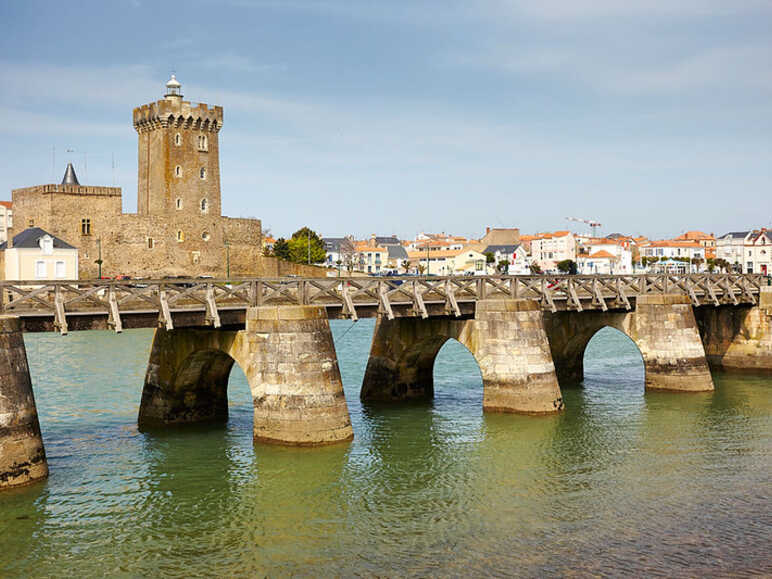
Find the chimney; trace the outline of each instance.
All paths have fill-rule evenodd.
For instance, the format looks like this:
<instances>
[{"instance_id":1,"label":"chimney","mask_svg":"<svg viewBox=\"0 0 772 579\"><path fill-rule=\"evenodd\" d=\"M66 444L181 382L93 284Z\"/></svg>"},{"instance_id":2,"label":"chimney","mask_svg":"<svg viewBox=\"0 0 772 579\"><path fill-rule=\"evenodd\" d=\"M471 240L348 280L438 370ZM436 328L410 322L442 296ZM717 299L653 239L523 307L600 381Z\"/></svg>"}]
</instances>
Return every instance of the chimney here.
<instances>
[{"instance_id":1,"label":"chimney","mask_svg":"<svg viewBox=\"0 0 772 579\"><path fill-rule=\"evenodd\" d=\"M486 234L489 234L491 229L489 226L487 227L486 228Z\"/></svg>"},{"instance_id":2,"label":"chimney","mask_svg":"<svg viewBox=\"0 0 772 579\"><path fill-rule=\"evenodd\" d=\"M13 247L13 239L14 235L12 227L8 227L6 230L7 236L7 249L12 249Z\"/></svg>"}]
</instances>

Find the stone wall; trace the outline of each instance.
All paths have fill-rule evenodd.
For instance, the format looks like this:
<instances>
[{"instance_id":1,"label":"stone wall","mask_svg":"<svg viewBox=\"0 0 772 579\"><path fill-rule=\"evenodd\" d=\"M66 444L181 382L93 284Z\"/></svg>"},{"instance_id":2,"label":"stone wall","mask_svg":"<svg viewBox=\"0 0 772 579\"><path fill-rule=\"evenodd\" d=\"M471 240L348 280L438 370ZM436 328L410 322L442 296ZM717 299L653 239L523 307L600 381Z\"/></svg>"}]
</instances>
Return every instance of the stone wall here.
<instances>
[{"instance_id":1,"label":"stone wall","mask_svg":"<svg viewBox=\"0 0 772 579\"><path fill-rule=\"evenodd\" d=\"M772 372L772 287L763 286L758 305L722 306L717 307L705 306L696 309L695 314L708 361L711 367L735 371Z\"/></svg>"},{"instance_id":2,"label":"stone wall","mask_svg":"<svg viewBox=\"0 0 772 579\"><path fill-rule=\"evenodd\" d=\"M0 316L0 488L25 485L48 476L48 468L41 435L22 332L18 318Z\"/></svg>"},{"instance_id":3,"label":"stone wall","mask_svg":"<svg viewBox=\"0 0 772 579\"><path fill-rule=\"evenodd\" d=\"M98 277L99 246L101 242L102 276L109 277L124 275L142 278L172 275L225 277L229 252L231 277L239 277L263 275L260 220L222 217L213 213L200 214L142 215L121 213L120 189L53 185L14 190L13 201L18 210L14 217L17 223L27 224L30 219L38 226L79 249L79 277L84 279ZM88 236L83 234L82 219L89 219L90 229ZM106 190L105 194L79 194L86 189L95 191Z\"/></svg>"}]
</instances>

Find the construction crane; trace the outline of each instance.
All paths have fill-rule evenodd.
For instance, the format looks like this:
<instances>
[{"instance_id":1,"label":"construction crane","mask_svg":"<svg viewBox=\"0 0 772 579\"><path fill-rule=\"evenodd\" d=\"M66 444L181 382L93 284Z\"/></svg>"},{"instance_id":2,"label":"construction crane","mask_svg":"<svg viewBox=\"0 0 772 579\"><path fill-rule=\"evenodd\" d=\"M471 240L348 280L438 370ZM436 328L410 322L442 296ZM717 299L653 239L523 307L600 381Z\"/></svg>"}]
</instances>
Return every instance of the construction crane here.
<instances>
[{"instance_id":1,"label":"construction crane","mask_svg":"<svg viewBox=\"0 0 772 579\"><path fill-rule=\"evenodd\" d=\"M597 229L603 225L597 221L571 217L567 217L564 219L571 221L584 223L590 226L592 233L592 237L597 237Z\"/></svg>"}]
</instances>

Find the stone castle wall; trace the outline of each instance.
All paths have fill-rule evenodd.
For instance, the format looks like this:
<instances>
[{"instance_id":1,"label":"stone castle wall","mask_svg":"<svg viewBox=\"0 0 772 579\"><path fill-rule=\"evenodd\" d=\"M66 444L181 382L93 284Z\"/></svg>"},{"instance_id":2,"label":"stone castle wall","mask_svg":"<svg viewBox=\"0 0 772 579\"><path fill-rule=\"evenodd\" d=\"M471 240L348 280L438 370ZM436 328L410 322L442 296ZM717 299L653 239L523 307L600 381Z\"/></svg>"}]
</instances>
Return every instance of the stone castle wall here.
<instances>
[{"instance_id":1,"label":"stone castle wall","mask_svg":"<svg viewBox=\"0 0 772 579\"><path fill-rule=\"evenodd\" d=\"M221 217L215 214L143 215L121 213L121 196L119 188L82 187L70 185L47 185L12 191L15 210L16 233L30 226L40 227L79 249L79 278L96 278L99 272L97 262L101 243L102 275L108 277L123 275L134 277L156 277L171 275L226 277L229 252L231 276L262 276L261 225L259 220ZM90 232L84 234L83 219L89 219ZM79 194L81 189L93 190L91 194Z\"/></svg>"}]
</instances>

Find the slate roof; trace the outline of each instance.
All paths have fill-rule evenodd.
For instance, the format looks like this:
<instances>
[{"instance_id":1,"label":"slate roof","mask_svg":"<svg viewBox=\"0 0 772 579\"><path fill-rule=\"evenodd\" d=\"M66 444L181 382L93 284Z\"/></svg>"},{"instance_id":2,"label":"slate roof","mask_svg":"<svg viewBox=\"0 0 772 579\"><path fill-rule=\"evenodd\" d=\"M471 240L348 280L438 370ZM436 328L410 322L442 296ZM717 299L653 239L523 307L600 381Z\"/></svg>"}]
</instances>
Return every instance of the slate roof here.
<instances>
[{"instance_id":1,"label":"slate roof","mask_svg":"<svg viewBox=\"0 0 772 579\"><path fill-rule=\"evenodd\" d=\"M388 251L388 255L390 259L407 259L408 255L405 249L402 245L392 245L390 244L385 246Z\"/></svg>"},{"instance_id":2,"label":"slate roof","mask_svg":"<svg viewBox=\"0 0 772 579\"><path fill-rule=\"evenodd\" d=\"M376 236L375 240L377 245L385 246L392 245L401 245L401 241L395 236Z\"/></svg>"},{"instance_id":3,"label":"slate roof","mask_svg":"<svg viewBox=\"0 0 772 579\"><path fill-rule=\"evenodd\" d=\"M79 185L79 182L75 173L74 167L73 167L72 163L68 163L62 182L64 184Z\"/></svg>"},{"instance_id":4,"label":"slate roof","mask_svg":"<svg viewBox=\"0 0 772 579\"><path fill-rule=\"evenodd\" d=\"M512 254L521 244L514 245L490 245L480 252L484 254L491 252L495 254L496 252Z\"/></svg>"},{"instance_id":5,"label":"slate roof","mask_svg":"<svg viewBox=\"0 0 772 579\"><path fill-rule=\"evenodd\" d=\"M727 233L720 237L720 239L743 239L751 232L749 231L742 231L738 232L731 232Z\"/></svg>"},{"instance_id":6,"label":"slate roof","mask_svg":"<svg viewBox=\"0 0 772 579\"><path fill-rule=\"evenodd\" d=\"M346 237L336 238L326 238L326 237L322 239L326 251L331 252L339 252L341 244L346 241Z\"/></svg>"},{"instance_id":7,"label":"slate roof","mask_svg":"<svg viewBox=\"0 0 772 579\"><path fill-rule=\"evenodd\" d=\"M56 249L77 249L55 236L38 227L33 227L23 231L13 237L13 248L39 248L39 241L41 237L47 235L53 238L53 247ZM0 246L0 250L7 250L7 242L3 242Z\"/></svg>"}]
</instances>

